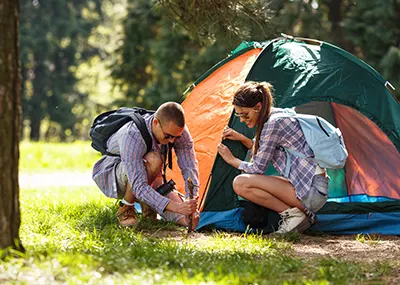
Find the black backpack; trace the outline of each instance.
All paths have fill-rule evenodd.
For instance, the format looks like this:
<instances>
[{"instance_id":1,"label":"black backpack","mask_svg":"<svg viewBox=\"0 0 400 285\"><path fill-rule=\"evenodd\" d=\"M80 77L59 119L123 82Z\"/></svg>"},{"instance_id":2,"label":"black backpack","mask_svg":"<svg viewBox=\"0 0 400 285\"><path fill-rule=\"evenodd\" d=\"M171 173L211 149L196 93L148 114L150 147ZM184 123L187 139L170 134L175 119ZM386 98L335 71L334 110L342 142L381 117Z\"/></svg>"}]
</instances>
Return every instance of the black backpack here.
<instances>
[{"instance_id":1,"label":"black backpack","mask_svg":"<svg viewBox=\"0 0 400 285\"><path fill-rule=\"evenodd\" d=\"M102 154L112 156L120 156L107 151L107 142L111 135L118 131L122 126L131 121L133 121L138 128L146 144L147 152L151 151L152 147L152 139L147 129L146 124L142 116L145 114L154 114L156 111L135 107L132 108L122 107L121 108L103 113L97 116L94 120L89 133L92 140L91 146ZM169 143L167 146L163 146L162 150L168 161L168 167L172 170L172 150L173 144ZM165 176L167 164L164 160L163 175L164 182L166 182Z\"/></svg>"},{"instance_id":2,"label":"black backpack","mask_svg":"<svg viewBox=\"0 0 400 285\"><path fill-rule=\"evenodd\" d=\"M279 226L279 222L281 219L280 215L277 212L254 203L250 201L243 201L244 210L242 214L242 219L246 226L248 225L254 230L262 231L265 234L271 233L277 230Z\"/></svg>"},{"instance_id":3,"label":"black backpack","mask_svg":"<svg viewBox=\"0 0 400 285\"><path fill-rule=\"evenodd\" d=\"M133 121L138 128L142 136L145 141L147 148L147 152L151 151L152 145L152 140L150 135L148 131L144 120L142 116L147 113L152 114L156 111L154 111L136 107L130 108L123 107L116 110L109 111L99 115L95 118L91 127L89 134L92 140L91 146L96 150L104 154L111 156L118 156L107 151L107 141L110 137L113 134L121 128L122 126L131 121Z\"/></svg>"}]
</instances>

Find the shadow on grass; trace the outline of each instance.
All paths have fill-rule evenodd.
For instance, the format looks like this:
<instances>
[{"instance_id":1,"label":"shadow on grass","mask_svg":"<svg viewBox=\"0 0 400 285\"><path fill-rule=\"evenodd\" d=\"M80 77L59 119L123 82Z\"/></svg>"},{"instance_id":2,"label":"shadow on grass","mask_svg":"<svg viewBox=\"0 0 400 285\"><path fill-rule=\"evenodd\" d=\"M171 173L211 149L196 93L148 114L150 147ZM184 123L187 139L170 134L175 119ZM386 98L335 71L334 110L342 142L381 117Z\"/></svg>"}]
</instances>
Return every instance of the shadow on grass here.
<instances>
[{"instance_id":1,"label":"shadow on grass","mask_svg":"<svg viewBox=\"0 0 400 285\"><path fill-rule=\"evenodd\" d=\"M230 238L223 235L210 234L205 241L186 239L186 229L170 223L160 221L156 222L142 219L136 229L126 228L118 226L116 216L117 204L105 205L87 202L65 206L60 203L46 210L36 209L34 220L41 220L31 230L33 234L40 234L45 238L58 235L52 242L39 242L31 250L30 255L42 261L43 256L51 260L57 259L62 266L73 272L86 268L85 270L96 272L100 271L111 276L116 273L123 275L136 274L152 278L156 273L165 278L191 278L197 276L202 280L218 281L228 279L237 281L236 284L281 284L283 280L290 280L294 283L305 276L311 280L328 280L338 284L349 284L349 280L362 280L365 270L375 272L372 269L339 261L326 261L319 264L306 262L293 256L284 244L285 238L278 238L249 235L244 238ZM182 237L178 239L165 238L170 234ZM64 228L68 229L60 233L56 231ZM297 241L298 235L291 238Z\"/></svg>"},{"instance_id":2,"label":"shadow on grass","mask_svg":"<svg viewBox=\"0 0 400 285\"><path fill-rule=\"evenodd\" d=\"M76 221L75 228L93 242L93 247L90 243L86 245L83 239L81 246L71 249L71 254L75 256L82 255L90 255L97 267L102 269L111 274L116 271L121 274L131 273L133 268L148 269L165 272L169 275L181 275L183 271L188 277L200 274L206 276L210 275L217 276L221 279L230 274L241 276L240 279L252 282L259 278L267 279L275 272L292 274L299 271L303 266L302 261L291 257L281 252L278 244L261 238L257 241L258 245L265 248L265 250L250 250L241 247L239 242L237 247L215 237L215 249L210 245L202 247L188 239L186 243L187 229L165 221L152 221L140 218L139 224L135 229L122 227L118 225L116 217L117 205L97 206L89 203L75 206L73 211L83 214ZM166 238L167 236L182 237L178 240ZM154 233L158 233L155 237Z\"/></svg>"},{"instance_id":3,"label":"shadow on grass","mask_svg":"<svg viewBox=\"0 0 400 285\"><path fill-rule=\"evenodd\" d=\"M106 206L99 206L88 204L76 207L76 211L81 212L85 211L86 212L82 217L80 221L76 225L76 227L81 230L94 230L92 229L101 230L108 226L116 226L121 229L130 229L118 225L117 213L116 215L118 206L114 205ZM136 232L153 231L157 231L164 230L171 231L184 232L186 229L183 227L167 221L161 220L154 221L149 219L143 218L141 214L138 214L138 218L139 222L135 228L131 228L131 230L135 230Z\"/></svg>"}]
</instances>

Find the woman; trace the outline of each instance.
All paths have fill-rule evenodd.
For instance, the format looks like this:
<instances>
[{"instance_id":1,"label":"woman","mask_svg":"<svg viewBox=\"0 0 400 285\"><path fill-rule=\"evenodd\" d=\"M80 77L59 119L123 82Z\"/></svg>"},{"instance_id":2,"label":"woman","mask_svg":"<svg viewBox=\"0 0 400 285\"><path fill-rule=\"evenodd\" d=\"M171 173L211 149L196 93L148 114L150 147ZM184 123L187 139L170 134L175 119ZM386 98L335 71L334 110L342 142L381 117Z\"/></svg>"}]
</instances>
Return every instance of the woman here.
<instances>
[{"instance_id":1,"label":"woman","mask_svg":"<svg viewBox=\"0 0 400 285\"><path fill-rule=\"evenodd\" d=\"M223 132L223 139L229 139L239 141L248 148L253 150L251 162L246 162L234 157L229 149L222 142L218 147L218 152L227 163L244 172L233 180L233 189L240 196L255 203L278 212L282 218L277 233L284 233L294 231L303 232L314 222L315 214L326 202L328 195L328 186L329 178L326 174L326 170L318 166L314 159L302 158L290 154L291 165L289 175L284 176L287 156L284 147L303 153L310 157L314 155L307 143L299 123L295 118L287 116L283 109L273 107L272 85L265 82L245 82L236 92L233 99L235 115L250 128L257 126L254 142L243 135L226 126ZM270 161L283 177L263 175Z\"/></svg>"}]
</instances>

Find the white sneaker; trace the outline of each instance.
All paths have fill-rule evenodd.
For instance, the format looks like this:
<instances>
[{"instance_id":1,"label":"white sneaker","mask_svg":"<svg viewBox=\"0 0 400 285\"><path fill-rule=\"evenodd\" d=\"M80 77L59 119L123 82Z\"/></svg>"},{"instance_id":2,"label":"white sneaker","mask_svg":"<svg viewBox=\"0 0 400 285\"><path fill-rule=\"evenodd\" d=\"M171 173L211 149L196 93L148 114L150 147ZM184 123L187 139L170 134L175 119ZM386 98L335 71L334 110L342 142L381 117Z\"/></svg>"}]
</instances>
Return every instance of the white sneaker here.
<instances>
[{"instance_id":1,"label":"white sneaker","mask_svg":"<svg viewBox=\"0 0 400 285\"><path fill-rule=\"evenodd\" d=\"M311 224L309 220L306 216L303 211L302 211L296 207L292 208L290 208L280 213L281 219L278 230L274 233L282 234L295 231L300 233L305 231L305 230L311 226Z\"/></svg>"}]
</instances>

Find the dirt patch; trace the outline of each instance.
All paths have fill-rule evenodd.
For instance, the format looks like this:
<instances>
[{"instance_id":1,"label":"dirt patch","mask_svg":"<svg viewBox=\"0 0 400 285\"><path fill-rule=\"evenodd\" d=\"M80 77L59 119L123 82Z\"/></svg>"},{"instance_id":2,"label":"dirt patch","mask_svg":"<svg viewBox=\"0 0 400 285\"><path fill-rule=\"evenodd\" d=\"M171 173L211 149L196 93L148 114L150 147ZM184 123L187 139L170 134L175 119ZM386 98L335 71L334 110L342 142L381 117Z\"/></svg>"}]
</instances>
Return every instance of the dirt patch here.
<instances>
[{"instance_id":1,"label":"dirt patch","mask_svg":"<svg viewBox=\"0 0 400 285\"><path fill-rule=\"evenodd\" d=\"M396 236L370 235L357 236L356 235L340 236L316 236L302 235L299 241L293 244L294 254L304 259L317 258L329 258L327 257L338 258L350 261L360 261L364 262L385 261L389 260L394 261L400 261L400 237Z\"/></svg>"},{"instance_id":2,"label":"dirt patch","mask_svg":"<svg viewBox=\"0 0 400 285\"><path fill-rule=\"evenodd\" d=\"M400 236L372 235L349 235L335 236L331 235L315 236L301 234L299 239L293 242L292 249L294 255L303 259L328 258L336 258L348 261L370 262L381 261L391 261L400 262ZM157 232L148 232L147 235L156 238L170 238L177 241L196 242L196 240L207 240L211 233L203 233L193 232L187 235L185 231L159 231ZM224 233L224 235L229 236L233 238L241 236L241 234L229 233Z\"/></svg>"},{"instance_id":3,"label":"dirt patch","mask_svg":"<svg viewBox=\"0 0 400 285\"><path fill-rule=\"evenodd\" d=\"M300 240L291 246L295 255L303 259L336 258L350 262L359 262L373 264L377 262L387 262L391 264L392 270L389 276L383 276L383 281L387 284L400 284L400 236L367 235L359 236L355 235L341 236L314 236L302 235Z\"/></svg>"}]
</instances>

